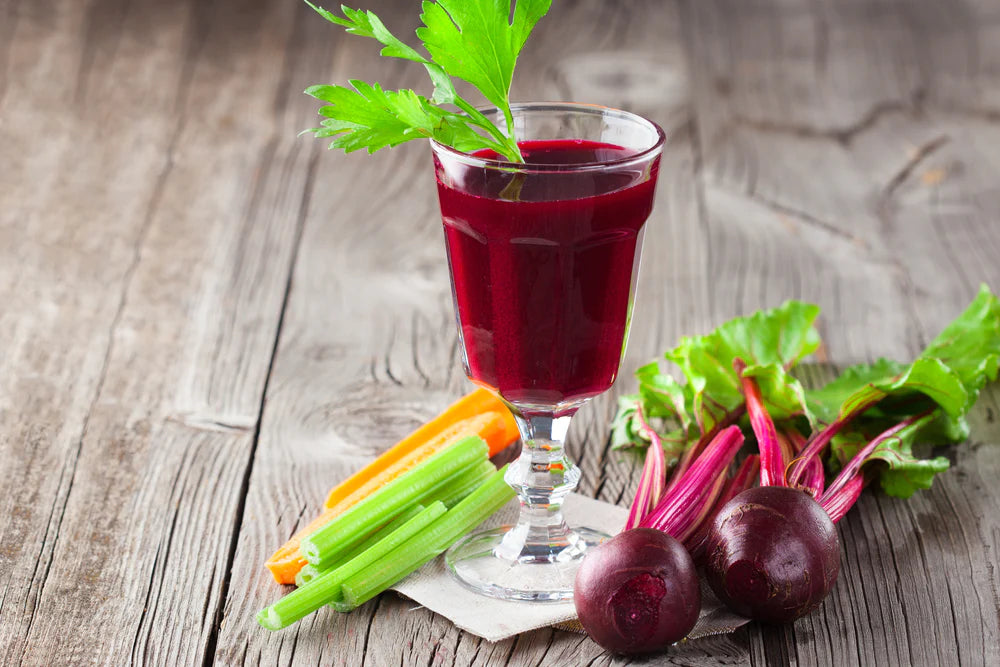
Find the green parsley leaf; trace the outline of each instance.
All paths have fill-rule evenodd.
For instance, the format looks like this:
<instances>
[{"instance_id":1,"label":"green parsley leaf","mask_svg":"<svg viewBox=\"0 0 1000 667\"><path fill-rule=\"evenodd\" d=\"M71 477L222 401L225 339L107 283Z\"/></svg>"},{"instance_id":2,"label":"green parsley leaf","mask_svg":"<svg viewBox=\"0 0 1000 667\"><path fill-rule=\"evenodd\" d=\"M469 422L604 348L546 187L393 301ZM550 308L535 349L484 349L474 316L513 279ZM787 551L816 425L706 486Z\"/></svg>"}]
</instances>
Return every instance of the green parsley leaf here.
<instances>
[{"instance_id":1,"label":"green parsley leaf","mask_svg":"<svg viewBox=\"0 0 1000 667\"><path fill-rule=\"evenodd\" d=\"M319 111L329 119L310 131L319 137L336 137L329 147L351 151L364 148L371 152L426 136L465 152L488 148L515 162L523 162L514 134L509 95L516 59L536 23L550 8L551 0L520 0L515 5L512 20L510 0L440 0L436 3L427 1L422 4L424 25L416 31L432 58L427 58L395 36L375 13L342 6L343 17L305 0L321 16L355 35L372 38L384 45L380 55L421 63L435 86L430 100L410 90L386 91L378 84L351 81L354 90L338 86L315 86L305 91L331 103ZM500 109L506 121L506 134L457 92L451 77L461 78L475 86L486 99ZM454 105L458 112L445 109L440 105Z\"/></svg>"},{"instance_id":2,"label":"green parsley leaf","mask_svg":"<svg viewBox=\"0 0 1000 667\"><path fill-rule=\"evenodd\" d=\"M411 90L385 91L378 84L370 85L362 81L352 80L353 89L341 86L312 86L305 92L329 104L320 108L319 113L327 118L321 122L321 127L311 130L317 137L335 137L329 147L342 149L347 153L366 148L369 153L417 138L432 138L462 150L474 150L486 144L493 149L499 148L473 131L461 116L435 106L430 101Z\"/></svg>"},{"instance_id":3,"label":"green parsley leaf","mask_svg":"<svg viewBox=\"0 0 1000 667\"><path fill-rule=\"evenodd\" d=\"M422 4L423 27L417 29L417 34L432 57L449 75L462 79L476 87L486 99L503 111L508 127L508 135L512 132L509 94L516 60L528 36L537 22L549 9L552 0L519 0L515 8L513 23L509 23L510 0L438 0L434 2L426 0Z\"/></svg>"}]
</instances>

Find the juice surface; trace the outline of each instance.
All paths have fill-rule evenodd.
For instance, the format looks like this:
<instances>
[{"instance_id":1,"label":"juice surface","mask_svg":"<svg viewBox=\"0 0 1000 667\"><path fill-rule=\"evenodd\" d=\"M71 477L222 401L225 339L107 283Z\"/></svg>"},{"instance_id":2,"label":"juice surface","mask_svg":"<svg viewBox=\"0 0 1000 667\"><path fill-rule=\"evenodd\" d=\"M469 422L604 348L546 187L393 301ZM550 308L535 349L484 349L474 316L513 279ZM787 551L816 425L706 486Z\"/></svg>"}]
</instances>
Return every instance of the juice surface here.
<instances>
[{"instance_id":1,"label":"juice surface","mask_svg":"<svg viewBox=\"0 0 1000 667\"><path fill-rule=\"evenodd\" d=\"M438 163L438 188L456 307L470 376L477 383L497 390L514 404L538 406L568 404L605 392L615 379L626 337L641 231L652 207L656 162L652 174L633 171L575 173L556 171L523 175L516 184L511 173L469 167L456 187L445 183ZM571 140L523 142L521 148L528 164L580 164L631 156L631 152L609 144Z\"/></svg>"}]
</instances>

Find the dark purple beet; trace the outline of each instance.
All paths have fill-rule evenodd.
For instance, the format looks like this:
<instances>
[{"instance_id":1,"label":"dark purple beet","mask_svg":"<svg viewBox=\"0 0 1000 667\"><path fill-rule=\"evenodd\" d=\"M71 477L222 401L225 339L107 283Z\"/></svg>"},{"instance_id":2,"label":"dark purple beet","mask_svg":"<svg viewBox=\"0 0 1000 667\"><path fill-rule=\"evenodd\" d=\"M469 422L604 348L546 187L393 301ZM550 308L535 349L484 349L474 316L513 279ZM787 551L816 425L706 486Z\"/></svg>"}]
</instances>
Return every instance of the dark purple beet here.
<instances>
[{"instance_id":1,"label":"dark purple beet","mask_svg":"<svg viewBox=\"0 0 1000 667\"><path fill-rule=\"evenodd\" d=\"M680 542L660 531L648 528L637 528L621 533L587 554L575 578L574 599L580 622L591 638L608 651L624 654L646 653L664 649L687 635L697 621L701 605L701 596L696 570L691 558Z\"/></svg>"},{"instance_id":2,"label":"dark purple beet","mask_svg":"<svg viewBox=\"0 0 1000 667\"><path fill-rule=\"evenodd\" d=\"M771 486L753 488L739 494L722 507L713 522L706 546L706 578L717 596L733 611L759 621L774 623L790 622L810 612L819 605L833 587L840 568L840 547L835 528L826 512L806 493L792 488Z\"/></svg>"}]
</instances>

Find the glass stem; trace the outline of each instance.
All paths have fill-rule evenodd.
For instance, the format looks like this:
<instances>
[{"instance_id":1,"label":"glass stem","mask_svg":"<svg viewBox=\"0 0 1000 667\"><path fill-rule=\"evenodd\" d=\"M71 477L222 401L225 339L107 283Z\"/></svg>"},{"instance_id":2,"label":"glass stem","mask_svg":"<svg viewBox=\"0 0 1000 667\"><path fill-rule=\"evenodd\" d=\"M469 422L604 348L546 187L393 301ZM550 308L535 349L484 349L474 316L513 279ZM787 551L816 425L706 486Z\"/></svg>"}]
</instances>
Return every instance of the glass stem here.
<instances>
[{"instance_id":1,"label":"glass stem","mask_svg":"<svg viewBox=\"0 0 1000 667\"><path fill-rule=\"evenodd\" d=\"M562 505L565 498L578 484L580 477L579 468L565 456L563 445L572 415L522 414L514 412L524 444L519 459L511 464L505 476L506 481L517 493L521 506L517 525L507 533L495 551L498 556L523 562L554 562L561 552L576 545L576 536L568 527L563 518Z\"/></svg>"}]
</instances>

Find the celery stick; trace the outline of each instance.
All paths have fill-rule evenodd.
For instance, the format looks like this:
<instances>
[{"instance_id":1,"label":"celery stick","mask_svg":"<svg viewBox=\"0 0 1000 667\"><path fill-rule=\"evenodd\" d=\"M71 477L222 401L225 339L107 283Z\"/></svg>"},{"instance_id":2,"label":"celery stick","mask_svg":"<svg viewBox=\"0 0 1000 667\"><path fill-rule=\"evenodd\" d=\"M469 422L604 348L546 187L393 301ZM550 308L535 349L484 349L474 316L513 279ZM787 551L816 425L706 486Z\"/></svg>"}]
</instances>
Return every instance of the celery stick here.
<instances>
[{"instance_id":1,"label":"celery stick","mask_svg":"<svg viewBox=\"0 0 1000 667\"><path fill-rule=\"evenodd\" d=\"M488 459L477 463L453 475L435 491L423 497L422 501L426 504L439 500L448 508L453 507L483 483L496 469ZM327 571L350 560L370 547L424 509L424 505L419 504L404 510L401 514L377 531L340 559L340 563L320 568L310 565L304 566L296 577L296 585L305 585Z\"/></svg>"},{"instance_id":2,"label":"celery stick","mask_svg":"<svg viewBox=\"0 0 1000 667\"><path fill-rule=\"evenodd\" d=\"M327 567L320 568L312 565L305 565L296 576L296 586L306 585L330 570L351 560L370 548L378 542L412 519L425 509L425 504L416 504L404 510L392 520L376 531L343 557L339 562Z\"/></svg>"},{"instance_id":3,"label":"celery stick","mask_svg":"<svg viewBox=\"0 0 1000 667\"><path fill-rule=\"evenodd\" d=\"M307 585L299 588L257 614L258 624L269 630L278 630L287 626L329 603L340 598L342 581L377 562L385 559L402 545L411 540L447 512L443 503L435 502L367 550L341 567L328 571Z\"/></svg>"},{"instance_id":4,"label":"celery stick","mask_svg":"<svg viewBox=\"0 0 1000 667\"><path fill-rule=\"evenodd\" d=\"M441 487L455 473L485 458L488 451L485 441L477 436L469 436L448 447L381 488L337 517L325 526L301 541L300 550L310 564L323 567L334 563L364 539L369 527L381 525L392 519L404 508L416 502Z\"/></svg>"},{"instance_id":5,"label":"celery stick","mask_svg":"<svg viewBox=\"0 0 1000 667\"><path fill-rule=\"evenodd\" d=\"M494 474L475 491L395 552L392 557L343 580L342 591L344 601L336 607L352 608L362 604L402 579L444 551L462 536L470 531L495 512L515 495L504 479L505 467Z\"/></svg>"},{"instance_id":6,"label":"celery stick","mask_svg":"<svg viewBox=\"0 0 1000 667\"><path fill-rule=\"evenodd\" d=\"M295 585L300 588L307 585L318 578L323 572L314 566L307 564L300 569L295 578Z\"/></svg>"},{"instance_id":7,"label":"celery stick","mask_svg":"<svg viewBox=\"0 0 1000 667\"><path fill-rule=\"evenodd\" d=\"M400 527L424 511L425 507L433 502L433 500L424 504L419 503L406 508L398 515L349 552L345 554L341 560L341 564L348 562L367 550L392 533Z\"/></svg>"},{"instance_id":8,"label":"celery stick","mask_svg":"<svg viewBox=\"0 0 1000 667\"><path fill-rule=\"evenodd\" d=\"M480 486L491 475L497 470L490 461L486 460L467 469L462 473L454 477L437 491L427 496L426 500L440 500L450 509Z\"/></svg>"}]
</instances>

